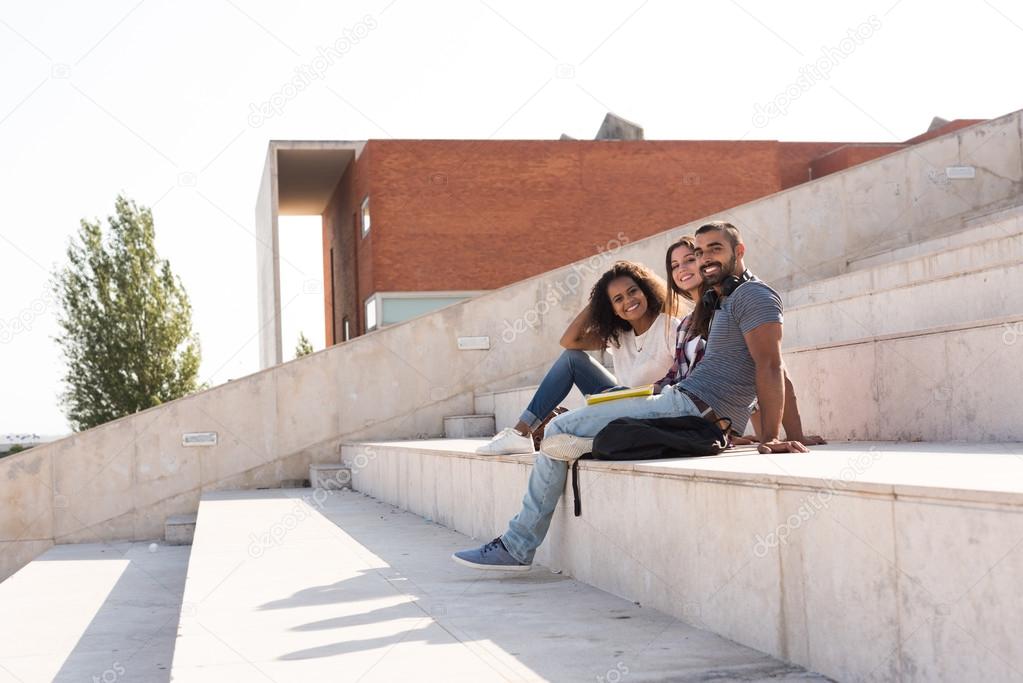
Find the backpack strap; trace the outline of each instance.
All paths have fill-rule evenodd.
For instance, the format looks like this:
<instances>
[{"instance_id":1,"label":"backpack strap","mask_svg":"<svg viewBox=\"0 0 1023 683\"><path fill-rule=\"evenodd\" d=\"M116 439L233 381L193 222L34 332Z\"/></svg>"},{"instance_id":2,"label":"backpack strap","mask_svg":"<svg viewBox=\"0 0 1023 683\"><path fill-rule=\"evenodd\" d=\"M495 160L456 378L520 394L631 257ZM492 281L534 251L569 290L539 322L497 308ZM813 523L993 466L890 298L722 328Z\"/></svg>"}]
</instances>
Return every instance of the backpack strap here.
<instances>
[{"instance_id":1,"label":"backpack strap","mask_svg":"<svg viewBox=\"0 0 1023 683\"><path fill-rule=\"evenodd\" d=\"M578 517L581 516L581 501L579 489L578 469L579 461L577 458L571 465L572 477L572 483L574 503L574 516Z\"/></svg>"}]
</instances>

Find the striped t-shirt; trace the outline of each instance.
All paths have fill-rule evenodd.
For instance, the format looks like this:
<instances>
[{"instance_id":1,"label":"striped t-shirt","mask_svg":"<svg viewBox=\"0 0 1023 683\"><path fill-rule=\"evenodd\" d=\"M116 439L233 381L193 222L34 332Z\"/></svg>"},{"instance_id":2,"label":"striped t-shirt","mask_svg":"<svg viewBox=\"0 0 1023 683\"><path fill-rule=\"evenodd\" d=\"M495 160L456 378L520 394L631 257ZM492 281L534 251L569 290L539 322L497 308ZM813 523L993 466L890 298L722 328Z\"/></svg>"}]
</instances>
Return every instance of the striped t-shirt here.
<instances>
[{"instance_id":1,"label":"striped t-shirt","mask_svg":"<svg viewBox=\"0 0 1023 683\"><path fill-rule=\"evenodd\" d=\"M730 295L722 300L721 308L715 312L711 324L704 358L678 385L707 403L719 417L729 417L736 432L743 433L748 422L756 396L756 383L755 364L747 347L744 335L763 324L783 322L783 308L779 295L764 282L754 279L742 284Z\"/></svg>"}]
</instances>

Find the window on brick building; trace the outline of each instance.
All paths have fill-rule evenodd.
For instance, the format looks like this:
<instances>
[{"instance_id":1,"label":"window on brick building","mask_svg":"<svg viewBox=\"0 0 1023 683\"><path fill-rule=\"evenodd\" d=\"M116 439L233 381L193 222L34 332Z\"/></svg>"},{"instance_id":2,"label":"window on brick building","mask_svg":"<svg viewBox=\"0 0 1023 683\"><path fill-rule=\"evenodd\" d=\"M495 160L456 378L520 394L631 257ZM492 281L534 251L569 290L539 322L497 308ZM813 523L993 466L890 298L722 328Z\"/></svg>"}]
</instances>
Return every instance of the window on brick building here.
<instances>
[{"instance_id":1,"label":"window on brick building","mask_svg":"<svg viewBox=\"0 0 1023 683\"><path fill-rule=\"evenodd\" d=\"M365 300L364 310L365 308L365 331L369 332L377 327L377 300L376 296L372 296Z\"/></svg>"},{"instance_id":2,"label":"window on brick building","mask_svg":"<svg viewBox=\"0 0 1023 683\"><path fill-rule=\"evenodd\" d=\"M369 197L368 195L364 197L361 206L361 234L363 238L369 233L371 225L369 202Z\"/></svg>"},{"instance_id":3,"label":"window on brick building","mask_svg":"<svg viewBox=\"0 0 1023 683\"><path fill-rule=\"evenodd\" d=\"M350 323L349 318L345 316L342 323L343 329L343 341L348 341L351 337Z\"/></svg>"}]
</instances>

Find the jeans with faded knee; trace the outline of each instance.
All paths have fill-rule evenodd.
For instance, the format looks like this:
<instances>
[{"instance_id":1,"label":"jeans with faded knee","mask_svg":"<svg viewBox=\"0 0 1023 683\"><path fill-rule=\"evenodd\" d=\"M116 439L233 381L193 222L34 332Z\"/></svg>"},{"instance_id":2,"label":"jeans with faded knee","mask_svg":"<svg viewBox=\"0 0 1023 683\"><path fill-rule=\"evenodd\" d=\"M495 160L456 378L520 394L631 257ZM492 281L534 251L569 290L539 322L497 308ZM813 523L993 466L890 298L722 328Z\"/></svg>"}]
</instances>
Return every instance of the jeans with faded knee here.
<instances>
[{"instance_id":1,"label":"jeans with faded knee","mask_svg":"<svg viewBox=\"0 0 1023 683\"><path fill-rule=\"evenodd\" d=\"M547 415L566 398L574 385L584 394L599 393L618 385L615 376L583 350L565 350L559 357L545 375L527 408L520 417L521 421L529 426L530 430L535 430Z\"/></svg>"},{"instance_id":2,"label":"jeans with faded knee","mask_svg":"<svg viewBox=\"0 0 1023 683\"><path fill-rule=\"evenodd\" d=\"M547 533L558 501L565 487L569 463L561 460L554 460L544 454L542 449L537 453L520 512L510 522L508 528L501 538L509 553L521 562L531 563L536 549L543 541ZM610 401L569 411L553 419L546 427L545 438L558 434L568 434L591 439L611 421L620 417L632 417L642 419L691 415L698 415L700 412L689 397L672 387L668 387L659 395Z\"/></svg>"}]
</instances>

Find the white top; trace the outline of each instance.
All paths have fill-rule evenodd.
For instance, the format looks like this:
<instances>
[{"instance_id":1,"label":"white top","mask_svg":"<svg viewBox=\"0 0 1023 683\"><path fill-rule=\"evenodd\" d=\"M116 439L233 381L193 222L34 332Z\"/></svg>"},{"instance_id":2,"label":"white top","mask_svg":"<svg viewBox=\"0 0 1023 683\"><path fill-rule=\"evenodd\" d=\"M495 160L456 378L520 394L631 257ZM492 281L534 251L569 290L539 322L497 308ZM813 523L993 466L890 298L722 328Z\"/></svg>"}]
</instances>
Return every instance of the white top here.
<instances>
[{"instance_id":1,"label":"white top","mask_svg":"<svg viewBox=\"0 0 1023 683\"><path fill-rule=\"evenodd\" d=\"M647 331L637 337L632 329L619 335L620 348L611 344L607 351L612 355L615 375L617 380L622 386L635 387L654 383L663 378L673 365L675 349L674 334L681 320L668 316L662 312L654 321Z\"/></svg>"}]
</instances>

